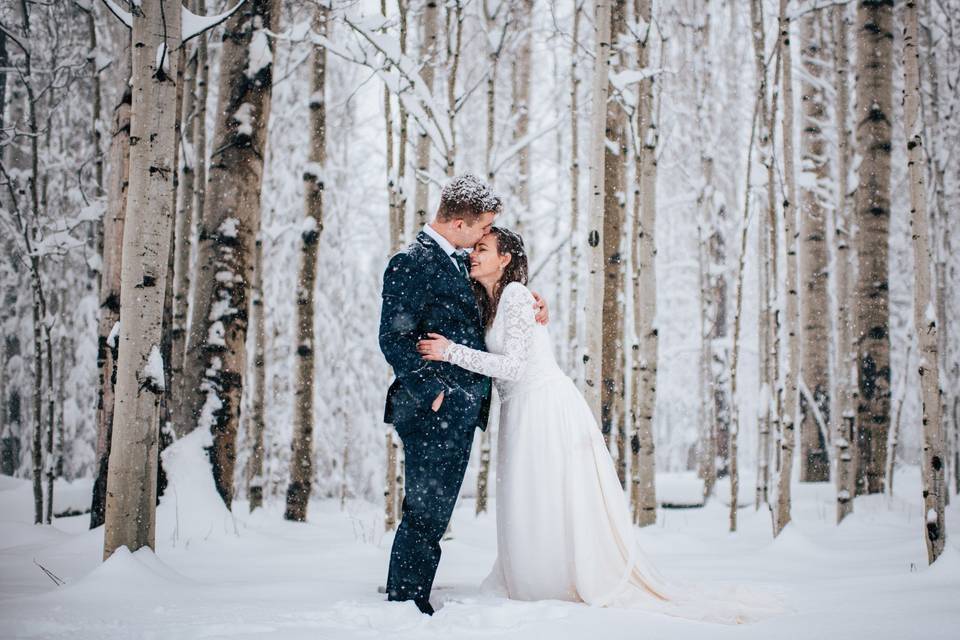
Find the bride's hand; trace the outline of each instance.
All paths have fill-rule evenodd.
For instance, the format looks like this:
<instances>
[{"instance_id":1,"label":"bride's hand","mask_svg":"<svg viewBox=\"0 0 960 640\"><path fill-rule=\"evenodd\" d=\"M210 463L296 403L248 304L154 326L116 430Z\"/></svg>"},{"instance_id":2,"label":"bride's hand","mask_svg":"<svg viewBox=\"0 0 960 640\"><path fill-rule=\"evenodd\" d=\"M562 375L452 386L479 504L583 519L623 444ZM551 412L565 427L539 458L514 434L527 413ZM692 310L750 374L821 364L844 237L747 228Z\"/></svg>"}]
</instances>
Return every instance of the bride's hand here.
<instances>
[{"instance_id":1,"label":"bride's hand","mask_svg":"<svg viewBox=\"0 0 960 640\"><path fill-rule=\"evenodd\" d=\"M417 345L417 350L425 360L438 361L444 361L443 353L450 344L450 341L440 334L428 333L428 339L420 340Z\"/></svg>"},{"instance_id":2,"label":"bride's hand","mask_svg":"<svg viewBox=\"0 0 960 640\"><path fill-rule=\"evenodd\" d=\"M549 320L549 316L546 302L537 292L531 292L535 300L533 307L535 310L535 319L539 324L546 325Z\"/></svg>"}]
</instances>

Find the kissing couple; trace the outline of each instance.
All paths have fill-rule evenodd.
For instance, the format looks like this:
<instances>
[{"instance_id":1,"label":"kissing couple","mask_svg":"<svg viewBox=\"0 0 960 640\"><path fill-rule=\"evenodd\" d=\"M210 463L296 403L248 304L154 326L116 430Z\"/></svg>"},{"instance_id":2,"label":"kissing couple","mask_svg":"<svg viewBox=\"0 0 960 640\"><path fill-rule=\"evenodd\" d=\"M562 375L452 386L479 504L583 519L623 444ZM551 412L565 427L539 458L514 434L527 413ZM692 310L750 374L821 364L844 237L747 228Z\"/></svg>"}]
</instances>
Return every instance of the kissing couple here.
<instances>
[{"instance_id":1,"label":"kissing couple","mask_svg":"<svg viewBox=\"0 0 960 640\"><path fill-rule=\"evenodd\" d=\"M502 208L502 200L478 177L467 174L453 178L443 187L435 217L407 248L392 256L384 273L379 344L396 377L387 393L384 421L393 425L405 448L405 493L391 553L386 589L389 601L413 601L422 613L433 615L430 594L441 555L440 542L450 520L465 473L476 428L487 429L492 381L501 399L496 470L497 559L480 590L491 595L529 601L550 599L655 610L685 617L737 623L746 619L742 606L717 593L700 599L688 589L666 583L637 545L626 497L592 411L573 381L557 366L547 327L547 304L527 288L528 258L521 236L494 223Z\"/></svg>"}]
</instances>

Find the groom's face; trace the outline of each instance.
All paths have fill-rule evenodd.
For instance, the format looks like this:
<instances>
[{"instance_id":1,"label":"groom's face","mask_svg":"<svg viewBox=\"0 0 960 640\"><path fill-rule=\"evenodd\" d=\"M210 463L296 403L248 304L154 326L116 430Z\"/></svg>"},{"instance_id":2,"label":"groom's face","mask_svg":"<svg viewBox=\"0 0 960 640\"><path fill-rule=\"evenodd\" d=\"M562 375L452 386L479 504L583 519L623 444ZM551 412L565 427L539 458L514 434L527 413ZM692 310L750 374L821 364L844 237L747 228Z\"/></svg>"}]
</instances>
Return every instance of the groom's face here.
<instances>
[{"instance_id":1,"label":"groom's face","mask_svg":"<svg viewBox=\"0 0 960 640\"><path fill-rule=\"evenodd\" d=\"M489 232L494 222L496 214L493 212L484 212L479 218L474 220L470 225L466 219L457 220L459 229L458 230L460 237L457 243L460 248L473 248L480 239Z\"/></svg>"}]
</instances>

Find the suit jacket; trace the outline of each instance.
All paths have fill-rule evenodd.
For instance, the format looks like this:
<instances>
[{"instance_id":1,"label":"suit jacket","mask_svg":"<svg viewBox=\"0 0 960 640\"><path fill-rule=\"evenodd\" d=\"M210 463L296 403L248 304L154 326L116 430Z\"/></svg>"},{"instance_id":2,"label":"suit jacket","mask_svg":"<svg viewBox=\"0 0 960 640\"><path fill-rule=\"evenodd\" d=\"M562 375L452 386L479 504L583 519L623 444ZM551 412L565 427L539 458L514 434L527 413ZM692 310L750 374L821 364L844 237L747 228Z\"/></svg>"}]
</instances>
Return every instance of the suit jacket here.
<instances>
[{"instance_id":1,"label":"suit jacket","mask_svg":"<svg viewBox=\"0 0 960 640\"><path fill-rule=\"evenodd\" d=\"M445 395L441 411L450 419L474 422L486 430L490 399L490 379L446 362L424 360L416 349L416 343L430 332L441 334L452 341L477 349L485 350L484 332L479 311L468 279L434 240L421 230L412 244L391 258L384 273L379 341L381 350L397 376L387 392L384 421L405 428L415 428L414 423L431 411L432 402L442 390Z\"/></svg>"}]
</instances>

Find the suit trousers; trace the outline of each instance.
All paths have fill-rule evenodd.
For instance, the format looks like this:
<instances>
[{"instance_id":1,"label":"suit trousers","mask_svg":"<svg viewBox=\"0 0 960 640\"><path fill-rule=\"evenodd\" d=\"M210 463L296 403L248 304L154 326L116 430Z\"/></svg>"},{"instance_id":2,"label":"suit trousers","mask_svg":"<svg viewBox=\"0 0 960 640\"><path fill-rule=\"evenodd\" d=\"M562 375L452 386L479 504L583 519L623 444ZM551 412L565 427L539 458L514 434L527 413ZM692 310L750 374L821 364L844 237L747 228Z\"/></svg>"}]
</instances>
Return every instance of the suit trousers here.
<instances>
[{"instance_id":1,"label":"suit trousers","mask_svg":"<svg viewBox=\"0 0 960 640\"><path fill-rule=\"evenodd\" d=\"M456 410L442 405L437 413L429 409L412 420L397 423L395 427L403 443L405 460L405 492L401 510L401 520L392 546L387 582L388 599L428 602L441 554L440 541L446 530L455 505L469 459L476 419L465 420L456 415Z\"/></svg>"}]
</instances>

